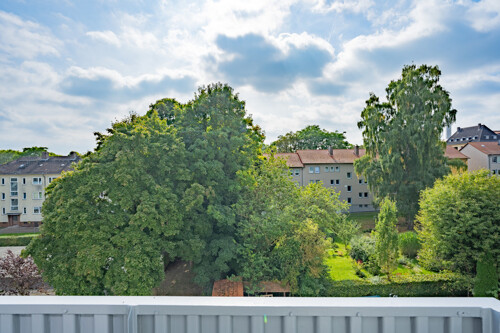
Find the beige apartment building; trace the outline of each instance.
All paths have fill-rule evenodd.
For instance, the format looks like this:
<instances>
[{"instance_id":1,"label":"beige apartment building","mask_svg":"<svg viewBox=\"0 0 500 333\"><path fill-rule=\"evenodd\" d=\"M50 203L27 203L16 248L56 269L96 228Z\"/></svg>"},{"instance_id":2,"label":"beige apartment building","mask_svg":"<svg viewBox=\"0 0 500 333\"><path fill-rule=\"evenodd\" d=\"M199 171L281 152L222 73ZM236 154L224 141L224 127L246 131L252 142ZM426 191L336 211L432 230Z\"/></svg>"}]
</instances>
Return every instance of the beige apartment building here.
<instances>
[{"instance_id":1,"label":"beige apartment building","mask_svg":"<svg viewBox=\"0 0 500 333\"><path fill-rule=\"evenodd\" d=\"M81 159L73 152L68 156L51 157L45 152L40 156L29 156L23 157L0 166L0 226L20 225L23 226L38 226L42 219L42 205L45 198L45 188L64 171L70 170L73 163L77 162Z\"/></svg>"},{"instance_id":2,"label":"beige apartment building","mask_svg":"<svg viewBox=\"0 0 500 333\"><path fill-rule=\"evenodd\" d=\"M500 175L500 139L496 142L468 142L465 146L461 148L460 152L469 157L468 162L468 171L475 171L481 169L485 169L490 170L491 174Z\"/></svg>"},{"instance_id":3,"label":"beige apartment building","mask_svg":"<svg viewBox=\"0 0 500 333\"><path fill-rule=\"evenodd\" d=\"M350 205L349 212L366 212L375 210L372 203L373 197L368 188L368 185L365 179L357 177L353 167L354 160L364 155L366 150L357 148L351 149L307 150L299 150L295 153L284 153L276 154L277 157L281 157L287 160L287 164L290 168L293 179L298 185L303 186L312 183L317 183L321 182L325 187L331 188L340 193L340 199L347 201Z\"/></svg>"}]
</instances>

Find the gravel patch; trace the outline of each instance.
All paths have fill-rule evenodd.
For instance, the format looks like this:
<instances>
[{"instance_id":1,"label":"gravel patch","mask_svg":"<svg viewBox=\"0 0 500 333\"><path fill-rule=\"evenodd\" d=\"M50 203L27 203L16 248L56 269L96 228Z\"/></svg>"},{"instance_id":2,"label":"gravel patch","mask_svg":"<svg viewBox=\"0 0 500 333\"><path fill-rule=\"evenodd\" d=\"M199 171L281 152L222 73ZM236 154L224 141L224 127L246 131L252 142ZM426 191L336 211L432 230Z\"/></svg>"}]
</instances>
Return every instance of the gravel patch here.
<instances>
[{"instance_id":1,"label":"gravel patch","mask_svg":"<svg viewBox=\"0 0 500 333\"><path fill-rule=\"evenodd\" d=\"M22 250L26 248L26 246L12 246L8 247L0 247L0 257L5 257L9 249L15 254L20 255Z\"/></svg>"}]
</instances>

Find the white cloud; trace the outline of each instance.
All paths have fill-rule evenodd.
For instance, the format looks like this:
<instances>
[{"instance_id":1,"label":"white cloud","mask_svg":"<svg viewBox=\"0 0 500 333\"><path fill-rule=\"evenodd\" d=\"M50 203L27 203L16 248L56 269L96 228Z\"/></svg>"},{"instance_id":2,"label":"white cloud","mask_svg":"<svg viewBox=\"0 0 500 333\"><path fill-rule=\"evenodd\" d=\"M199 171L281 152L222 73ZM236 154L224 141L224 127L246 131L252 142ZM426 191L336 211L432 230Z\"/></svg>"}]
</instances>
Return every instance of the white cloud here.
<instances>
[{"instance_id":1,"label":"white cloud","mask_svg":"<svg viewBox=\"0 0 500 333\"><path fill-rule=\"evenodd\" d=\"M119 47L121 44L119 39L115 34L114 32L107 30L105 31L90 31L85 34L93 39L101 41Z\"/></svg>"},{"instance_id":2,"label":"white cloud","mask_svg":"<svg viewBox=\"0 0 500 333\"><path fill-rule=\"evenodd\" d=\"M356 13L365 13L376 4L373 0L338 0L328 3L324 0L318 0L313 9L314 11L321 12L334 12L341 13L345 11Z\"/></svg>"},{"instance_id":3,"label":"white cloud","mask_svg":"<svg viewBox=\"0 0 500 333\"><path fill-rule=\"evenodd\" d=\"M0 10L0 53L4 53L10 58L33 59L40 55L49 55L60 56L58 49L62 46L62 42L53 36L49 29L35 22L23 20L18 16Z\"/></svg>"},{"instance_id":4,"label":"white cloud","mask_svg":"<svg viewBox=\"0 0 500 333\"><path fill-rule=\"evenodd\" d=\"M470 4L469 10L468 10L466 18L477 31L486 32L500 27L500 1L496 0L482 0L481 2L475 3Z\"/></svg>"}]
</instances>

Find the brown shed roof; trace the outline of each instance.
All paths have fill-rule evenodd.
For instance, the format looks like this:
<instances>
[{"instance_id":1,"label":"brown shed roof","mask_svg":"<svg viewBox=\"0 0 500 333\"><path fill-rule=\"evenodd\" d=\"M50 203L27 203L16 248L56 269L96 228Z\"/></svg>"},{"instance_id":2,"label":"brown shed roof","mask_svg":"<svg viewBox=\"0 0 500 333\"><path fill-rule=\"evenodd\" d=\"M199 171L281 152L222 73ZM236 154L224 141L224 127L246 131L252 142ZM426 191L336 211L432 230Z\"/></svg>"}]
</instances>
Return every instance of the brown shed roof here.
<instances>
[{"instance_id":1,"label":"brown shed roof","mask_svg":"<svg viewBox=\"0 0 500 333\"><path fill-rule=\"evenodd\" d=\"M467 159L469 158L458 150L451 146L446 146L445 153L445 157L452 159Z\"/></svg>"},{"instance_id":2,"label":"brown shed roof","mask_svg":"<svg viewBox=\"0 0 500 333\"><path fill-rule=\"evenodd\" d=\"M461 150L465 148L465 146L469 145L488 155L499 154L500 154L500 146L499 142L495 141L496 142L470 142L461 149Z\"/></svg>"}]
</instances>

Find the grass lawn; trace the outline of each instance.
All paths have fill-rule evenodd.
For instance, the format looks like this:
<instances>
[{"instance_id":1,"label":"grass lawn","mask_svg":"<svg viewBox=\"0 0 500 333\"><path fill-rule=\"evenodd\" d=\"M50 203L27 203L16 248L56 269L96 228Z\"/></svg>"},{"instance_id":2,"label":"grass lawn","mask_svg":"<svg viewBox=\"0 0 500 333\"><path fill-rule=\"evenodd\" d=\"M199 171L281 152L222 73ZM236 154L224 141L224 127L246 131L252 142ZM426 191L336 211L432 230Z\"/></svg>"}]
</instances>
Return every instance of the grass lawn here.
<instances>
[{"instance_id":1,"label":"grass lawn","mask_svg":"<svg viewBox=\"0 0 500 333\"><path fill-rule=\"evenodd\" d=\"M362 212L358 213L352 213L348 214L349 219L350 219L357 222L361 225L361 230L374 229L375 227L375 218L377 217L378 213L379 212Z\"/></svg>"},{"instance_id":2,"label":"grass lawn","mask_svg":"<svg viewBox=\"0 0 500 333\"><path fill-rule=\"evenodd\" d=\"M6 234L0 234L0 238L6 237L10 237L10 238L14 237L23 236L32 236L34 237L39 235L39 233L10 233Z\"/></svg>"},{"instance_id":3,"label":"grass lawn","mask_svg":"<svg viewBox=\"0 0 500 333\"><path fill-rule=\"evenodd\" d=\"M326 259L325 263L329 268L329 273L331 278L336 281L341 280L360 280L361 278L356 275L354 270L352 266L353 262L352 258L348 255L338 255L341 254L346 254L346 250L344 246L338 243L335 244L339 247L336 250L332 249L328 250L330 256Z\"/></svg>"}]
</instances>

